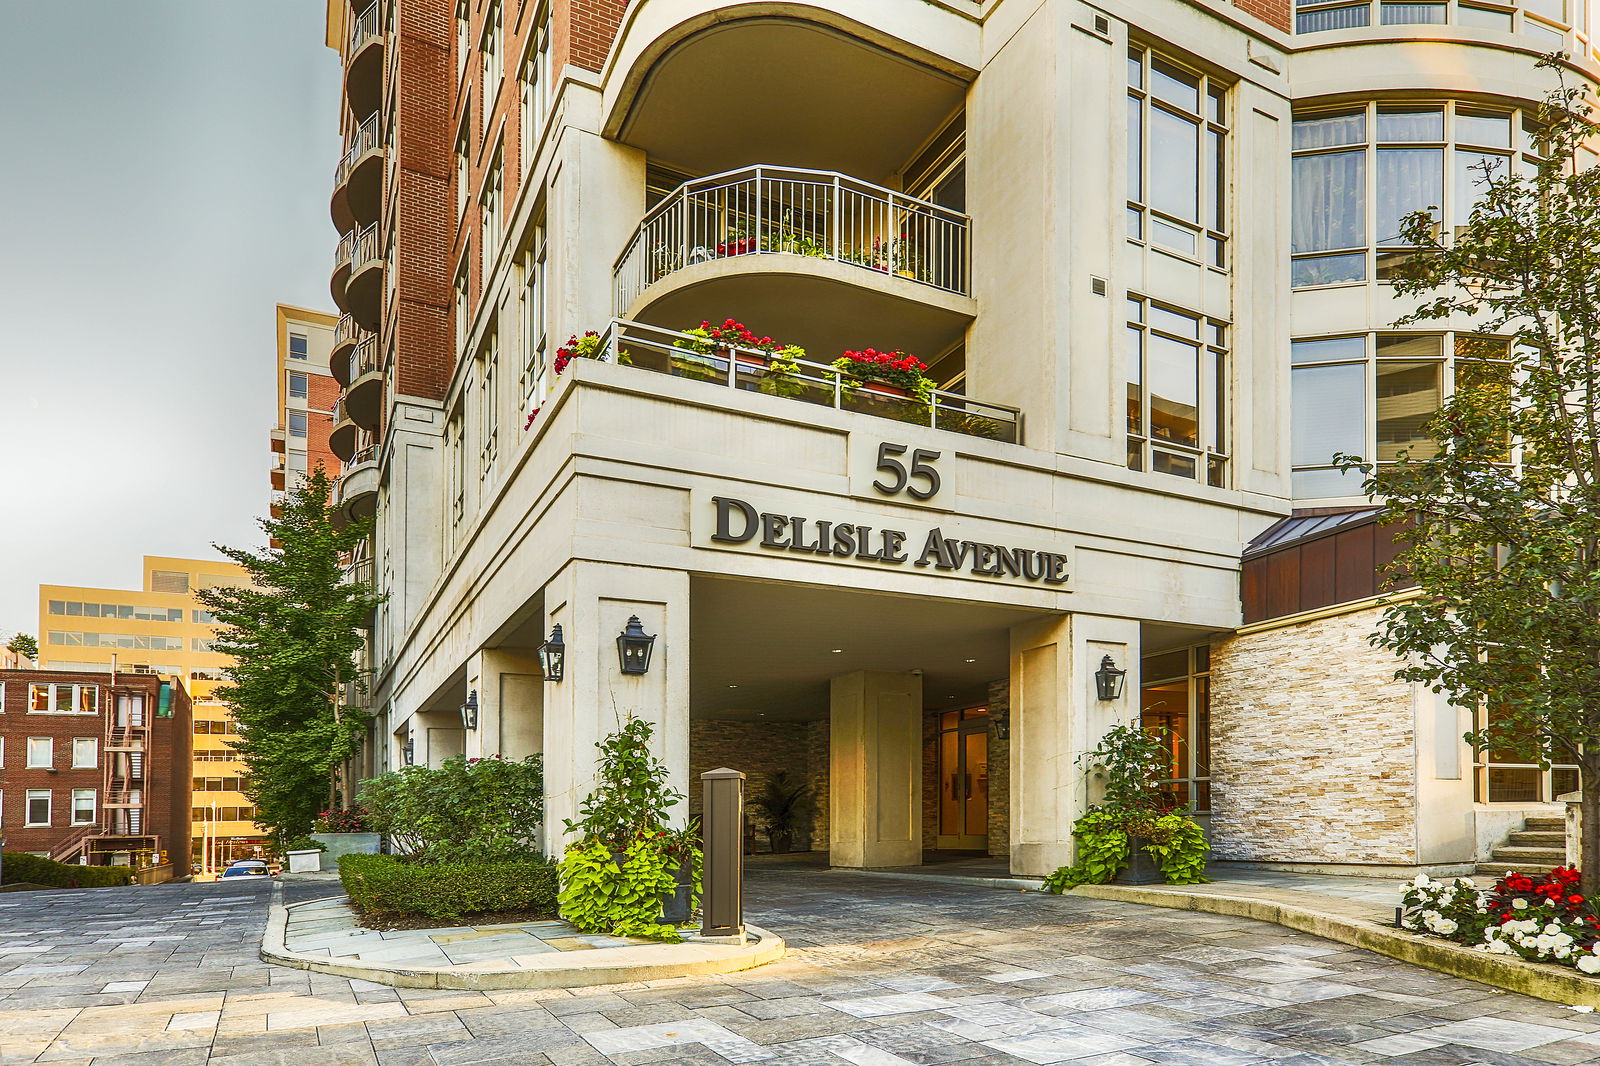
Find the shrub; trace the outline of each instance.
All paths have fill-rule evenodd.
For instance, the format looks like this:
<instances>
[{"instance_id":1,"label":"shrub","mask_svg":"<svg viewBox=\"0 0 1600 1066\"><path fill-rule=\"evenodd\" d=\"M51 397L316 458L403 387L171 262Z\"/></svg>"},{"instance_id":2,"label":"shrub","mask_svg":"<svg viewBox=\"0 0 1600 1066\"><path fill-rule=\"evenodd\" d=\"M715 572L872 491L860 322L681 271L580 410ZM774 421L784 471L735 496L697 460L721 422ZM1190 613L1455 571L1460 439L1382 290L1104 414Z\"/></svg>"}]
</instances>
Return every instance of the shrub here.
<instances>
[{"instance_id":1,"label":"shrub","mask_svg":"<svg viewBox=\"0 0 1600 1066\"><path fill-rule=\"evenodd\" d=\"M309 836L301 836L289 840L284 843L281 850L285 854L292 851L326 851L327 847L324 843L315 840Z\"/></svg>"},{"instance_id":2,"label":"shrub","mask_svg":"<svg viewBox=\"0 0 1600 1066\"><path fill-rule=\"evenodd\" d=\"M519 762L493 756L486 758L453 757L436 769L412 766L363 782L359 800L375 830L382 832L420 863L493 863L531 860L541 855L536 833L543 817L542 758L535 754Z\"/></svg>"},{"instance_id":3,"label":"shrub","mask_svg":"<svg viewBox=\"0 0 1600 1066\"><path fill-rule=\"evenodd\" d=\"M420 863L392 855L342 855L339 860L340 879L349 898L360 910L373 915L413 914L451 922L465 915L493 911L527 910L544 919L558 916L556 866L541 858L501 862Z\"/></svg>"},{"instance_id":4,"label":"shrub","mask_svg":"<svg viewBox=\"0 0 1600 1066\"><path fill-rule=\"evenodd\" d=\"M5 883L29 883L58 888L123 886L131 883L134 871L129 866L88 866L62 863L27 853L8 853L3 856L3 874Z\"/></svg>"},{"instance_id":5,"label":"shrub","mask_svg":"<svg viewBox=\"0 0 1600 1066\"><path fill-rule=\"evenodd\" d=\"M1446 883L1421 875L1404 885L1400 923L1404 928L1450 940L1488 953L1517 956L1530 961L1552 962L1575 967L1588 974L1600 974L1600 917L1585 897L1578 893L1579 872L1560 866L1539 877L1508 873L1486 894L1465 878Z\"/></svg>"},{"instance_id":6,"label":"shrub","mask_svg":"<svg viewBox=\"0 0 1600 1066\"><path fill-rule=\"evenodd\" d=\"M366 808L358 804L344 809L336 808L320 812L317 817L315 831L323 833L363 833L373 831L368 828L369 814Z\"/></svg>"}]
</instances>

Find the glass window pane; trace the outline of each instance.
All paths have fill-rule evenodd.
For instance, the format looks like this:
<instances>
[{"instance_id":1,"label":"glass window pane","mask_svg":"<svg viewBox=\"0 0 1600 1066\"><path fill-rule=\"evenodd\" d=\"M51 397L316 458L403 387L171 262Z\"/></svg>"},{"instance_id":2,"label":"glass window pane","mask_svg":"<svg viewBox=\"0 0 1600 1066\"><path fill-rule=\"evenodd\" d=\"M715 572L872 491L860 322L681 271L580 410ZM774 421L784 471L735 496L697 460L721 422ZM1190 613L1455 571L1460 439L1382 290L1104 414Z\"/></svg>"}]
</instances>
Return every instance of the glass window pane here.
<instances>
[{"instance_id":1,"label":"glass window pane","mask_svg":"<svg viewBox=\"0 0 1600 1066\"><path fill-rule=\"evenodd\" d=\"M1295 253L1358 248L1366 245L1366 154L1363 150L1296 156L1292 165L1293 187L1292 249Z\"/></svg>"},{"instance_id":2,"label":"glass window pane","mask_svg":"<svg viewBox=\"0 0 1600 1066\"><path fill-rule=\"evenodd\" d=\"M1150 111L1150 206L1188 221L1198 221L1199 126L1194 122L1157 106Z\"/></svg>"},{"instance_id":3,"label":"glass window pane","mask_svg":"<svg viewBox=\"0 0 1600 1066\"><path fill-rule=\"evenodd\" d=\"M1191 480L1195 479L1198 467L1198 459L1195 455L1164 452L1158 449L1152 449L1151 467L1153 471L1185 478Z\"/></svg>"},{"instance_id":4,"label":"glass window pane","mask_svg":"<svg viewBox=\"0 0 1600 1066\"><path fill-rule=\"evenodd\" d=\"M1340 255L1301 257L1293 260L1292 283L1295 288L1335 284L1366 280L1366 253L1348 253Z\"/></svg>"},{"instance_id":5,"label":"glass window pane","mask_svg":"<svg viewBox=\"0 0 1600 1066\"><path fill-rule=\"evenodd\" d=\"M1318 469L1294 470L1292 476L1292 494L1296 500L1320 499L1325 498L1363 496L1364 475L1358 471L1345 471L1324 468Z\"/></svg>"},{"instance_id":6,"label":"glass window pane","mask_svg":"<svg viewBox=\"0 0 1600 1066\"><path fill-rule=\"evenodd\" d=\"M1127 389L1127 423L1129 432L1142 433L1142 332L1131 327L1127 330L1126 341L1125 366Z\"/></svg>"},{"instance_id":7,"label":"glass window pane","mask_svg":"<svg viewBox=\"0 0 1600 1066\"><path fill-rule=\"evenodd\" d=\"M1226 125L1226 90L1222 87L1213 84L1208 87L1208 116L1211 121L1219 125Z\"/></svg>"},{"instance_id":8,"label":"glass window pane","mask_svg":"<svg viewBox=\"0 0 1600 1066\"><path fill-rule=\"evenodd\" d=\"M1424 427L1438 410L1442 395L1441 375L1443 363L1382 361L1377 364L1376 382L1377 456L1380 462L1397 460L1402 452L1408 452L1412 458L1429 458L1437 453L1437 447Z\"/></svg>"},{"instance_id":9,"label":"glass window pane","mask_svg":"<svg viewBox=\"0 0 1600 1066\"><path fill-rule=\"evenodd\" d=\"M1293 149L1298 150L1323 148L1364 143L1366 139L1366 112L1364 108L1347 111L1329 112L1296 119L1293 124Z\"/></svg>"},{"instance_id":10,"label":"glass window pane","mask_svg":"<svg viewBox=\"0 0 1600 1066\"><path fill-rule=\"evenodd\" d=\"M1143 203L1142 148L1143 137L1142 130L1142 101L1134 97L1128 97L1128 153L1127 157L1129 200Z\"/></svg>"},{"instance_id":11,"label":"glass window pane","mask_svg":"<svg viewBox=\"0 0 1600 1066\"><path fill-rule=\"evenodd\" d=\"M1149 324L1154 328L1199 340L1200 332L1200 321L1198 317L1171 310L1152 304L1150 308Z\"/></svg>"},{"instance_id":12,"label":"glass window pane","mask_svg":"<svg viewBox=\"0 0 1600 1066\"><path fill-rule=\"evenodd\" d=\"M1428 358L1435 359L1441 358L1443 353L1443 336L1435 334L1379 334L1376 339L1376 353L1379 359L1393 358L1420 359Z\"/></svg>"},{"instance_id":13,"label":"glass window pane","mask_svg":"<svg viewBox=\"0 0 1600 1066\"><path fill-rule=\"evenodd\" d=\"M1208 217L1206 221L1212 229L1220 231L1226 229L1226 208L1227 190L1225 141L1223 132L1218 130L1208 130L1206 136L1204 178L1206 189L1205 201Z\"/></svg>"},{"instance_id":14,"label":"glass window pane","mask_svg":"<svg viewBox=\"0 0 1600 1066\"><path fill-rule=\"evenodd\" d=\"M1446 20L1446 5L1441 3L1382 3L1381 8L1381 23L1387 25L1428 24L1443 24Z\"/></svg>"},{"instance_id":15,"label":"glass window pane","mask_svg":"<svg viewBox=\"0 0 1600 1066\"><path fill-rule=\"evenodd\" d=\"M1352 336L1301 340L1293 341L1291 348L1291 362L1297 364L1353 360L1366 361L1365 337Z\"/></svg>"},{"instance_id":16,"label":"glass window pane","mask_svg":"<svg viewBox=\"0 0 1600 1066\"><path fill-rule=\"evenodd\" d=\"M1376 229L1380 244L1406 244L1401 235L1402 219L1415 212L1441 208L1443 204L1443 150L1431 149L1382 149L1378 152Z\"/></svg>"},{"instance_id":17,"label":"glass window pane","mask_svg":"<svg viewBox=\"0 0 1600 1066\"><path fill-rule=\"evenodd\" d=\"M1377 120L1377 139L1381 142L1419 142L1440 141L1444 140L1444 119L1442 107L1418 107L1408 106L1379 108Z\"/></svg>"},{"instance_id":18,"label":"glass window pane","mask_svg":"<svg viewBox=\"0 0 1600 1066\"><path fill-rule=\"evenodd\" d=\"M1541 798L1541 772L1536 768L1520 768L1492 767L1487 771L1489 782L1488 802L1539 802Z\"/></svg>"},{"instance_id":19,"label":"glass window pane","mask_svg":"<svg viewBox=\"0 0 1600 1066\"><path fill-rule=\"evenodd\" d=\"M1315 10L1296 12L1295 28L1297 33L1307 33L1348 28L1365 27L1370 24L1370 4L1362 3L1357 5L1323 8Z\"/></svg>"},{"instance_id":20,"label":"glass window pane","mask_svg":"<svg viewBox=\"0 0 1600 1066\"><path fill-rule=\"evenodd\" d=\"M1346 364L1320 367L1298 367L1292 373L1292 461L1295 466L1318 466L1331 464L1335 453L1362 455L1366 452L1365 414L1366 410L1365 364Z\"/></svg>"},{"instance_id":21,"label":"glass window pane","mask_svg":"<svg viewBox=\"0 0 1600 1066\"><path fill-rule=\"evenodd\" d=\"M1459 108L1456 113L1455 141L1459 143L1508 148L1512 147L1511 115L1505 113Z\"/></svg>"},{"instance_id":22,"label":"glass window pane","mask_svg":"<svg viewBox=\"0 0 1600 1066\"><path fill-rule=\"evenodd\" d=\"M1147 339L1147 369L1149 381L1151 434L1154 439L1198 446L1199 383L1198 346L1151 334Z\"/></svg>"},{"instance_id":23,"label":"glass window pane","mask_svg":"<svg viewBox=\"0 0 1600 1066\"><path fill-rule=\"evenodd\" d=\"M1197 256L1198 235L1193 231L1165 221L1157 217L1151 217L1151 237L1157 244L1181 253L1192 258Z\"/></svg>"},{"instance_id":24,"label":"glass window pane","mask_svg":"<svg viewBox=\"0 0 1600 1066\"><path fill-rule=\"evenodd\" d=\"M1136 49L1130 49L1128 57L1128 82L1130 86L1138 88L1143 86L1143 53Z\"/></svg>"},{"instance_id":25,"label":"glass window pane","mask_svg":"<svg viewBox=\"0 0 1600 1066\"><path fill-rule=\"evenodd\" d=\"M1566 12L1566 0L1522 0L1520 6L1525 10L1564 25L1569 24Z\"/></svg>"},{"instance_id":26,"label":"glass window pane","mask_svg":"<svg viewBox=\"0 0 1600 1066\"><path fill-rule=\"evenodd\" d=\"M1227 421L1227 398L1226 361L1221 352L1209 351L1207 355L1208 371L1207 377L1212 391L1212 401L1210 408L1213 413L1206 431L1206 442L1210 451L1223 453L1227 451L1226 425Z\"/></svg>"},{"instance_id":27,"label":"glass window pane","mask_svg":"<svg viewBox=\"0 0 1600 1066\"><path fill-rule=\"evenodd\" d=\"M1451 225L1458 228L1466 226L1470 219L1472 209L1485 194L1493 181L1508 176L1511 156L1497 153L1458 149L1454 153L1454 185L1452 195Z\"/></svg>"},{"instance_id":28,"label":"glass window pane","mask_svg":"<svg viewBox=\"0 0 1600 1066\"><path fill-rule=\"evenodd\" d=\"M1157 56L1151 56L1150 90L1153 96L1179 106L1193 113L1199 113L1199 76Z\"/></svg>"}]
</instances>

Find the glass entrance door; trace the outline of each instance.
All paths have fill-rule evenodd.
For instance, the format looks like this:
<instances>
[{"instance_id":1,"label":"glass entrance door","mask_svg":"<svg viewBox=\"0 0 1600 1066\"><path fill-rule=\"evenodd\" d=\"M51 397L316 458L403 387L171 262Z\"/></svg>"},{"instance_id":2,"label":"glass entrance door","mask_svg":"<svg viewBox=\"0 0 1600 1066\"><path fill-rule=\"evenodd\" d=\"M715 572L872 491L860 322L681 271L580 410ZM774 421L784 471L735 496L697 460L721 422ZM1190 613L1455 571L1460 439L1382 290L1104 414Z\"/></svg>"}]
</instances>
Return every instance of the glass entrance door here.
<instances>
[{"instance_id":1,"label":"glass entrance door","mask_svg":"<svg viewBox=\"0 0 1600 1066\"><path fill-rule=\"evenodd\" d=\"M939 806L940 823L936 846L942 850L987 850L988 804L988 711L980 707L941 714L938 738L940 795Z\"/></svg>"}]
</instances>

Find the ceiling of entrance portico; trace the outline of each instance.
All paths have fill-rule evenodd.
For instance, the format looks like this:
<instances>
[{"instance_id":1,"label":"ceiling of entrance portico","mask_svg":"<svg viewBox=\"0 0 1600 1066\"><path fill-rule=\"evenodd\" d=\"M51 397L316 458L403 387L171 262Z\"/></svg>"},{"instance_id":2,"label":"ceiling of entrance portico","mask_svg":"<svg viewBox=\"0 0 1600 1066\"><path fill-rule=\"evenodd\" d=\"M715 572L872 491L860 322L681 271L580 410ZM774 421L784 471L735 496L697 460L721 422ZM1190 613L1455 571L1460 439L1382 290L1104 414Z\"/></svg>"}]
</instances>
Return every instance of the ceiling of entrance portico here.
<instances>
[{"instance_id":1,"label":"ceiling of entrance portico","mask_svg":"<svg viewBox=\"0 0 1600 1066\"><path fill-rule=\"evenodd\" d=\"M714 578L695 578L691 598L691 714L695 718L805 720L827 717L829 678L858 670L923 671L924 703L929 708L968 706L985 702L988 681L1008 676L1009 628L1038 614L981 603L861 592L843 589Z\"/></svg>"},{"instance_id":2,"label":"ceiling of entrance portico","mask_svg":"<svg viewBox=\"0 0 1600 1066\"><path fill-rule=\"evenodd\" d=\"M881 181L897 171L963 101L967 87L960 79L828 27L788 18L744 18L714 26L669 49L648 72L621 125L620 140L645 150L652 159L701 175L761 162L839 171L870 181Z\"/></svg>"}]
</instances>

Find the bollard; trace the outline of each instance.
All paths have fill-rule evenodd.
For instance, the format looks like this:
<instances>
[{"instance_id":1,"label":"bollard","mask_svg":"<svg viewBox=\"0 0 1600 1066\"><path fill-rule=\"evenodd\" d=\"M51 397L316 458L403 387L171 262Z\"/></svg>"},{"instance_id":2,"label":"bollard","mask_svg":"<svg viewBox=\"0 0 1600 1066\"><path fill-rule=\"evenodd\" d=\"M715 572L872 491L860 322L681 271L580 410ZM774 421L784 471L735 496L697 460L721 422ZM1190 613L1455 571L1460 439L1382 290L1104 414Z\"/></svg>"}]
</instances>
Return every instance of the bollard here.
<instances>
[{"instance_id":1,"label":"bollard","mask_svg":"<svg viewBox=\"0 0 1600 1066\"><path fill-rule=\"evenodd\" d=\"M721 768L701 774L703 793L702 818L704 846L702 911L703 915L702 937L742 937L744 932L742 911L743 897L743 815L745 774L736 770Z\"/></svg>"}]
</instances>

